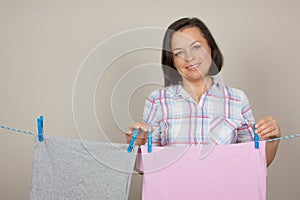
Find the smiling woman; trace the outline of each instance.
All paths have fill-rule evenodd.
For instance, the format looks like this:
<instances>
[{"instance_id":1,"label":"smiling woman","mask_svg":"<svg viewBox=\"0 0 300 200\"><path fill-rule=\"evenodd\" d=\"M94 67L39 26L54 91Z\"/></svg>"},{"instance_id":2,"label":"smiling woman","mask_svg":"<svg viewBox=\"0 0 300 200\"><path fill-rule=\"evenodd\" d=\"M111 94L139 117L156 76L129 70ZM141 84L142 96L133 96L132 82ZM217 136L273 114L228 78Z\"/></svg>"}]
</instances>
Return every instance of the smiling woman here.
<instances>
[{"instance_id":1,"label":"smiling woman","mask_svg":"<svg viewBox=\"0 0 300 200\"><path fill-rule=\"evenodd\" d=\"M172 43L171 43L174 60L174 64L180 74L184 79L188 79L190 81L198 81L207 76L211 64L211 60L210 53L211 55L211 50L205 39L201 34L199 29L196 27L192 27L190 28L186 28L181 31L174 33Z\"/></svg>"},{"instance_id":2,"label":"smiling woman","mask_svg":"<svg viewBox=\"0 0 300 200\"><path fill-rule=\"evenodd\" d=\"M173 56L174 64L178 72L182 78L182 84L185 89L189 88L188 84L194 84L198 89L193 92L193 97L198 103L201 95L203 93L211 86L212 82L208 72L212 63L210 53L211 55L211 50L207 42L200 32L200 30L196 27L192 27L190 28L186 28L173 34L173 38L171 44Z\"/></svg>"},{"instance_id":3,"label":"smiling woman","mask_svg":"<svg viewBox=\"0 0 300 200\"><path fill-rule=\"evenodd\" d=\"M209 30L203 22L196 18L183 18L170 25L164 36L162 55L162 61L165 83L165 88L161 90L157 90L153 92L146 98L143 117L143 121L130 125L126 135L128 144L130 142L134 129L139 129L139 135L136 141L135 145L142 145L146 143L148 131L152 130L153 134L153 144L160 146L197 145L231 144L252 141L254 137L253 127L255 123L250 104L247 97L243 91L223 85L213 76L218 74L222 68L223 60L222 55L214 39ZM272 117L265 117L256 123L257 132L262 139L269 139L281 136L279 125ZM278 141L267 143L266 152L268 165L273 161L278 147Z\"/></svg>"},{"instance_id":4,"label":"smiling woman","mask_svg":"<svg viewBox=\"0 0 300 200\"><path fill-rule=\"evenodd\" d=\"M209 59L212 59L213 62L210 61L210 66L209 70L208 75L212 76L217 75L220 71L222 67L223 63L223 58L222 54L217 45L212 35L206 25L201 21L195 18L194 19L182 18L169 26L165 34L163 45L162 54L162 65L168 67L163 67L165 80L165 86L167 86L179 84L179 80L181 80L181 77L178 73L178 81L174 76L174 73L172 69L177 70L174 63L177 56L175 58L174 53L181 53L184 57L184 51L179 52L175 51L177 48L174 43L177 42L179 46L179 50L185 50L180 48L181 43L190 42L193 47L194 56L201 56L195 52L198 48L201 48L202 56L209 56ZM195 45L192 44L195 43Z\"/></svg>"}]
</instances>

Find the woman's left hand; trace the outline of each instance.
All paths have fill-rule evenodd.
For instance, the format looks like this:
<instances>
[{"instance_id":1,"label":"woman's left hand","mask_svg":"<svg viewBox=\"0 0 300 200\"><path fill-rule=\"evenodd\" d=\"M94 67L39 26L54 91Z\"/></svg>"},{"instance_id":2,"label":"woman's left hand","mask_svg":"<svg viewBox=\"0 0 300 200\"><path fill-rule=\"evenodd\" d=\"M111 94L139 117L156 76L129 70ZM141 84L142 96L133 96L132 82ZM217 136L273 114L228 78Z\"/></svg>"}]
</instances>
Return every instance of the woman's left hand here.
<instances>
[{"instance_id":1,"label":"woman's left hand","mask_svg":"<svg viewBox=\"0 0 300 200\"><path fill-rule=\"evenodd\" d=\"M259 136L260 137L265 140L281 137L281 133L280 128L277 121L272 117L270 116L268 116L263 118L256 123L256 132Z\"/></svg>"}]
</instances>

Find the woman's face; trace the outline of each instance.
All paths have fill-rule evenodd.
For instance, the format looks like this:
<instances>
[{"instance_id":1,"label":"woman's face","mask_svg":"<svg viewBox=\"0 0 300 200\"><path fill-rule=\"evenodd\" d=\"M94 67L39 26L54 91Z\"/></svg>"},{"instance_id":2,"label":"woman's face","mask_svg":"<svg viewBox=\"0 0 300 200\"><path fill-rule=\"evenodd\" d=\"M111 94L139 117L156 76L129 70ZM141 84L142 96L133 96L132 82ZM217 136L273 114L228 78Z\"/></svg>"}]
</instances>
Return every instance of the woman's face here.
<instances>
[{"instance_id":1,"label":"woman's face","mask_svg":"<svg viewBox=\"0 0 300 200\"><path fill-rule=\"evenodd\" d=\"M171 42L171 46L173 57L174 63L177 70L182 77L183 81L193 82L201 80L202 78L206 76L208 72L211 65L211 50L206 40L202 35L198 27L189 27L179 31L176 31L173 35Z\"/></svg>"}]
</instances>

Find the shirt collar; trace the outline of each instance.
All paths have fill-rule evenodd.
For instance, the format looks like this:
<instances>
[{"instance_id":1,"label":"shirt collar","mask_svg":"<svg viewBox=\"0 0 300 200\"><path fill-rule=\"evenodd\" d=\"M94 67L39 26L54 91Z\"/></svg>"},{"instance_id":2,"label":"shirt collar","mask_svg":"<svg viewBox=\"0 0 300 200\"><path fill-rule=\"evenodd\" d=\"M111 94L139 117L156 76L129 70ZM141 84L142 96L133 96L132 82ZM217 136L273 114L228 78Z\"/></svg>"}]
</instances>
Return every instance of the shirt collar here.
<instances>
[{"instance_id":1,"label":"shirt collar","mask_svg":"<svg viewBox=\"0 0 300 200\"><path fill-rule=\"evenodd\" d=\"M178 97L182 97L186 99L192 98L191 97L185 89L183 88L181 83L177 85L174 85L167 87L167 92L169 92ZM213 83L213 85L205 92L208 93L213 93L215 95L222 96L224 95L222 89L221 91L222 85L223 84L219 82L216 78L212 77Z\"/></svg>"}]
</instances>

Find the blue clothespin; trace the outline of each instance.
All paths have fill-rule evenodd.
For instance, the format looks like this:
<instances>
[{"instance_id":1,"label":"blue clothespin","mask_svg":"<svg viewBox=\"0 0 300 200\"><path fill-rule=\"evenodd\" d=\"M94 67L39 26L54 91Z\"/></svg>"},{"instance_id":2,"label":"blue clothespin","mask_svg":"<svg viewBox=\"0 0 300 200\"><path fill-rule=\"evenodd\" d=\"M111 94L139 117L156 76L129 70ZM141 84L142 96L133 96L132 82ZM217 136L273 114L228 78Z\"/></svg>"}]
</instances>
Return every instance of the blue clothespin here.
<instances>
[{"instance_id":1,"label":"blue clothespin","mask_svg":"<svg viewBox=\"0 0 300 200\"><path fill-rule=\"evenodd\" d=\"M256 135L256 122L254 125L254 139L255 149L259 149L259 137L257 133Z\"/></svg>"},{"instance_id":2,"label":"blue clothespin","mask_svg":"<svg viewBox=\"0 0 300 200\"><path fill-rule=\"evenodd\" d=\"M37 118L38 133L38 138L41 143L43 140L43 116L39 116L41 117Z\"/></svg>"},{"instance_id":3,"label":"blue clothespin","mask_svg":"<svg viewBox=\"0 0 300 200\"><path fill-rule=\"evenodd\" d=\"M130 153L131 153L133 149L136 138L139 132L139 129L135 129L134 132L134 133L131 140L127 150L129 154Z\"/></svg>"},{"instance_id":4,"label":"blue clothespin","mask_svg":"<svg viewBox=\"0 0 300 200\"><path fill-rule=\"evenodd\" d=\"M134 143L139 132L139 129L135 129L134 132L134 133L131 140L127 150L129 154L130 153L131 153L133 149L134 145ZM148 153L151 153L152 151L152 134L151 130L148 134Z\"/></svg>"},{"instance_id":5,"label":"blue clothespin","mask_svg":"<svg viewBox=\"0 0 300 200\"><path fill-rule=\"evenodd\" d=\"M148 134L148 153L151 153L152 151L152 134L151 130Z\"/></svg>"}]
</instances>

